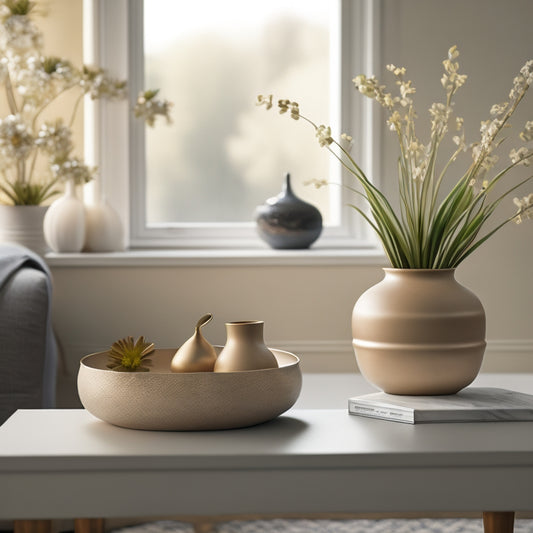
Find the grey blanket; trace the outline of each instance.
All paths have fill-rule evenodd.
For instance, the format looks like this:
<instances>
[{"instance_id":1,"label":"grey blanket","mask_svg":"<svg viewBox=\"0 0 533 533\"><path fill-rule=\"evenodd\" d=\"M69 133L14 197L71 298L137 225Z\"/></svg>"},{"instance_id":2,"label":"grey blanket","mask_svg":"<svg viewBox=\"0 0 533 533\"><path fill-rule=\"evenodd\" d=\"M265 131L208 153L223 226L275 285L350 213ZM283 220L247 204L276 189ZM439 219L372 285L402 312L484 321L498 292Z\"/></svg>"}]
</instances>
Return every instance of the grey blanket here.
<instances>
[{"instance_id":1,"label":"grey blanket","mask_svg":"<svg viewBox=\"0 0 533 533\"><path fill-rule=\"evenodd\" d=\"M48 312L46 317L42 317L46 320L46 333L44 363L42 381L43 385L42 396L42 408L53 408L55 404L56 373L58 353L57 346L53 331L51 316L52 311L51 307L52 299L52 280L50 270L42 258L35 253L24 247L12 244L0 244L0 290L2 290L11 277L19 270L25 268L33 268L41 271L46 275L48 296ZM0 321L5 318L0 316ZM1 356L1 346L0 348L0 358Z\"/></svg>"}]
</instances>

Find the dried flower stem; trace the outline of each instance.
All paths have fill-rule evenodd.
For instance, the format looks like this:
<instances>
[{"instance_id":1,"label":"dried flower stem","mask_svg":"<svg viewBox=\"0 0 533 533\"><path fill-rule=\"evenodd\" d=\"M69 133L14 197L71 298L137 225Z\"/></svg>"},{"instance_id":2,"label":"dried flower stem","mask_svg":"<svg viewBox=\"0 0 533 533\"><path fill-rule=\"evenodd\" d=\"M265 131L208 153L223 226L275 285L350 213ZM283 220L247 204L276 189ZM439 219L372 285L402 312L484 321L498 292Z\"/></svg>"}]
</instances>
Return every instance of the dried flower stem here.
<instances>
[{"instance_id":1,"label":"dried flower stem","mask_svg":"<svg viewBox=\"0 0 533 533\"><path fill-rule=\"evenodd\" d=\"M17 103L14 96L13 89L9 72L7 69L5 76L5 83L6 95L9 108L11 113L14 114L18 113Z\"/></svg>"}]
</instances>

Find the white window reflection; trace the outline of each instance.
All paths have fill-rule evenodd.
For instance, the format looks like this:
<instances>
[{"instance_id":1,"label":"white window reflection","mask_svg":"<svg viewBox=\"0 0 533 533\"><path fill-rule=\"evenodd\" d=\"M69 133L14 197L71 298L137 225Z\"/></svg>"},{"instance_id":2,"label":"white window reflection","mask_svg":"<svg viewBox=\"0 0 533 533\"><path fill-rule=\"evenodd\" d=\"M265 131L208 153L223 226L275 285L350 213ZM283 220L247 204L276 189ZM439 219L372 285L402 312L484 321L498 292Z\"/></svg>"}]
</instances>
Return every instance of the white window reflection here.
<instances>
[{"instance_id":1,"label":"white window reflection","mask_svg":"<svg viewBox=\"0 0 533 533\"><path fill-rule=\"evenodd\" d=\"M331 187L318 190L302 183L313 178L328 178L330 161L326 151L318 147L312 129L304 124L254 105L257 94L275 93L277 97L296 99L304 113L323 123L329 123L330 97L330 41L336 13L331 0L187 0L150 0L144 2L144 26L145 88L162 88L162 96L174 102L172 114L174 121L170 127L146 128L146 219L148 226L194 223L250 222L255 207L280 191L285 173L290 171L295 192L321 210L326 224L336 218L338 207L329 195L335 194Z\"/></svg>"}]
</instances>

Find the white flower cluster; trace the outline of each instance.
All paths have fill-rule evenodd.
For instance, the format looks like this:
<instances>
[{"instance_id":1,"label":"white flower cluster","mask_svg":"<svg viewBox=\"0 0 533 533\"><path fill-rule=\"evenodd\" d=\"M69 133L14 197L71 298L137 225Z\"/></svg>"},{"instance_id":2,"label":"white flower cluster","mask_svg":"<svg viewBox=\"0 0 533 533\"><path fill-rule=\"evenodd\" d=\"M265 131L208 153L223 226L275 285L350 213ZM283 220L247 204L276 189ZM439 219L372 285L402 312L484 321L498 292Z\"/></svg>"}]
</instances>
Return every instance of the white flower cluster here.
<instances>
[{"instance_id":1,"label":"white flower cluster","mask_svg":"<svg viewBox=\"0 0 533 533\"><path fill-rule=\"evenodd\" d=\"M33 22L27 15L21 14L13 14L7 6L3 3L2 8L3 30L0 34L0 47L9 59L16 60L29 54L33 53L36 49L40 49L43 43L42 34Z\"/></svg>"},{"instance_id":2,"label":"white flower cluster","mask_svg":"<svg viewBox=\"0 0 533 533\"><path fill-rule=\"evenodd\" d=\"M514 219L517 224L522 223L523 219L533 219L533 193L520 199L515 197L513 200L518 209L517 213Z\"/></svg>"},{"instance_id":3,"label":"white flower cluster","mask_svg":"<svg viewBox=\"0 0 533 533\"><path fill-rule=\"evenodd\" d=\"M357 90L362 94L370 98L374 99L384 107L390 109L394 108L395 100L390 93L385 93L385 85L379 85L378 80L373 76L368 77L364 75L358 75L352 80ZM399 101L398 96L396 101Z\"/></svg>"},{"instance_id":4,"label":"white flower cluster","mask_svg":"<svg viewBox=\"0 0 533 533\"><path fill-rule=\"evenodd\" d=\"M273 106L273 95L266 95L268 96L262 95L257 95L256 105L265 105L266 109L268 110L272 108Z\"/></svg>"},{"instance_id":5,"label":"white flower cluster","mask_svg":"<svg viewBox=\"0 0 533 533\"><path fill-rule=\"evenodd\" d=\"M35 140L35 144L50 156L50 157L64 159L73 150L72 133L71 129L65 126L62 119L57 119L55 123L45 122L41 127Z\"/></svg>"},{"instance_id":6,"label":"white flower cluster","mask_svg":"<svg viewBox=\"0 0 533 533\"><path fill-rule=\"evenodd\" d=\"M328 186L329 184L328 180L322 179L315 179L317 178L309 180L303 182L305 186L309 185L313 185L316 189L320 189L321 187Z\"/></svg>"},{"instance_id":7,"label":"white flower cluster","mask_svg":"<svg viewBox=\"0 0 533 533\"><path fill-rule=\"evenodd\" d=\"M292 102L286 99L282 99L278 101L279 113L283 114L290 111L290 116L295 120L299 120L300 116L299 105L297 102ZM268 110L268 105L267 108Z\"/></svg>"},{"instance_id":8,"label":"white flower cluster","mask_svg":"<svg viewBox=\"0 0 533 533\"><path fill-rule=\"evenodd\" d=\"M399 68L394 65L390 64L385 67L391 72L392 72L397 79L396 84L399 88L400 95L392 99L394 103L399 103L403 107L411 106L414 103L410 95L411 95L416 93L416 89L412 86L412 82L409 80L405 81L404 76L407 70L403 67ZM386 101L389 101L390 95L386 95Z\"/></svg>"},{"instance_id":9,"label":"white flower cluster","mask_svg":"<svg viewBox=\"0 0 533 533\"><path fill-rule=\"evenodd\" d=\"M320 125L316 130L316 136L321 147L332 144L333 142L331 128L324 125Z\"/></svg>"},{"instance_id":10,"label":"white flower cluster","mask_svg":"<svg viewBox=\"0 0 533 533\"><path fill-rule=\"evenodd\" d=\"M9 115L5 118L0 120L0 163L4 169L16 164L19 162L24 162L31 152L34 147L34 138L26 122L17 114L15 115Z\"/></svg>"},{"instance_id":11,"label":"white flower cluster","mask_svg":"<svg viewBox=\"0 0 533 533\"><path fill-rule=\"evenodd\" d=\"M451 107L446 105L442 103L433 103L429 110L431 117L431 130L432 134L438 137L443 137L448 130L448 122L452 112Z\"/></svg>"},{"instance_id":12,"label":"white flower cluster","mask_svg":"<svg viewBox=\"0 0 533 533\"><path fill-rule=\"evenodd\" d=\"M60 94L75 86L79 80L79 74L70 62L59 58L51 57L44 57L37 55L31 55L18 65L17 69L9 69L13 74L13 83L18 94L23 97L23 109L26 113L35 110L57 98Z\"/></svg>"},{"instance_id":13,"label":"white flower cluster","mask_svg":"<svg viewBox=\"0 0 533 533\"><path fill-rule=\"evenodd\" d=\"M530 160L533 156L533 148L531 147L522 146L518 149L514 148L510 151L509 156L513 164L521 164L527 166L531 164ZM520 134L520 139L526 143L533 141L533 121L527 121L523 131Z\"/></svg>"},{"instance_id":14,"label":"white flower cluster","mask_svg":"<svg viewBox=\"0 0 533 533\"><path fill-rule=\"evenodd\" d=\"M466 75L458 74L459 63L454 61L460 56L456 46L452 46L448 52L448 58L442 62L445 70L445 72L441 79L441 84L445 88L447 95L449 101L453 95L466 81L467 77Z\"/></svg>"},{"instance_id":15,"label":"white flower cluster","mask_svg":"<svg viewBox=\"0 0 533 533\"><path fill-rule=\"evenodd\" d=\"M518 101L523 97L529 86L533 84L533 60L528 60L521 69L519 75L513 79L513 86L509 94L509 99L513 104Z\"/></svg>"},{"instance_id":16,"label":"white flower cluster","mask_svg":"<svg viewBox=\"0 0 533 533\"><path fill-rule=\"evenodd\" d=\"M158 93L158 90L150 90L139 93L134 109L135 116L143 119L148 126L154 127L157 116L161 116L167 119L167 123L171 123L170 112L172 105L168 100L159 100L155 98Z\"/></svg>"},{"instance_id":17,"label":"white flower cluster","mask_svg":"<svg viewBox=\"0 0 533 533\"><path fill-rule=\"evenodd\" d=\"M481 122L480 130L481 136L480 142L473 147L473 154L475 163L485 170L491 169L499 158L493 153L499 144L496 139L501 130L506 126L509 119L533 82L533 60L530 60L522 67L518 76L514 78L512 87L509 93L509 101L493 105L490 111L491 119ZM529 158L533 155L533 151L525 147L511 149L509 156L513 164L521 163L525 165L529 165ZM520 134L521 141L528 142L533 140L533 121L528 121L524 129Z\"/></svg>"},{"instance_id":18,"label":"white flower cluster","mask_svg":"<svg viewBox=\"0 0 533 533\"><path fill-rule=\"evenodd\" d=\"M78 184L84 183L93 178L94 170L89 168L78 158L72 156L73 147L71 127L80 102L85 94L94 99L123 99L127 96L126 81L111 79L103 69L85 66L80 70L67 60L43 55L43 41L42 34L32 19L35 2L28 0L0 0L0 83L4 88L10 114L0 121L0 166L3 180L0 184L1 200L8 200L15 204L28 204L41 203L56 192L55 182L71 179ZM68 90L77 90L78 94L69 120L58 119L54 122L42 122L43 111ZM169 112L171 103L154 99L157 90L144 93L144 101L139 101L135 111L152 127L156 116L163 115L170 121ZM47 172L43 173L41 165L35 163L43 157ZM33 175L36 168L40 170L40 181Z\"/></svg>"},{"instance_id":19,"label":"white flower cluster","mask_svg":"<svg viewBox=\"0 0 533 533\"><path fill-rule=\"evenodd\" d=\"M524 142L528 142L533 140L533 121L527 121L523 131L520 133L520 137Z\"/></svg>"},{"instance_id":20,"label":"white flower cluster","mask_svg":"<svg viewBox=\"0 0 533 533\"><path fill-rule=\"evenodd\" d=\"M95 167L89 167L80 159L76 157L70 158L55 162L51 165L51 169L54 176L57 181L65 182L71 179L76 184L83 184L92 180L96 171Z\"/></svg>"},{"instance_id":21,"label":"white flower cluster","mask_svg":"<svg viewBox=\"0 0 533 533\"><path fill-rule=\"evenodd\" d=\"M385 67L395 76L399 94L395 96L385 90L385 86L380 84L374 76L368 77L361 75L354 78L353 82L357 90L362 94L375 100L390 112L387 122L389 129L397 133L405 160L408 165L407 171L413 181L420 182L424 180L429 166L430 148L419 141L415 133L415 119L414 102L412 96L416 93L416 89L410 80L405 79L406 69L390 64ZM429 110L432 118L432 137L439 138L443 136L447 130L447 124L451 111L448 105L440 104L433 104Z\"/></svg>"},{"instance_id":22,"label":"white flower cluster","mask_svg":"<svg viewBox=\"0 0 533 533\"><path fill-rule=\"evenodd\" d=\"M533 154L532 150L525 147L522 147L518 149L512 149L509 155L512 163L521 163L526 166L529 166L530 162L529 159Z\"/></svg>"},{"instance_id":23,"label":"white flower cluster","mask_svg":"<svg viewBox=\"0 0 533 533\"><path fill-rule=\"evenodd\" d=\"M307 118L300 115L299 103L286 99L279 99L278 104L279 114L289 113L294 120L298 120L301 118L312 124L315 129L315 134L319 144L322 147L328 146L335 142L332 136L332 132L330 127L325 125L316 125ZM257 95L256 105L263 106L268 110L273 107L273 95ZM342 132L341 137L343 144L346 148L348 150L354 140L350 135ZM314 180L311 182L317 189L326 183L322 180Z\"/></svg>"},{"instance_id":24,"label":"white flower cluster","mask_svg":"<svg viewBox=\"0 0 533 533\"><path fill-rule=\"evenodd\" d=\"M104 98L115 100L119 100L124 99L127 95L126 82L121 80L116 80L109 77L103 69L84 66L80 74L79 84L82 89L84 94L88 94L93 100Z\"/></svg>"},{"instance_id":25,"label":"white flower cluster","mask_svg":"<svg viewBox=\"0 0 533 533\"><path fill-rule=\"evenodd\" d=\"M398 104L402 107L412 106L413 102L411 95L415 94L416 90L411 81L403 79L406 72L405 67L399 68L392 64L385 66L397 79L396 83L399 89L399 96L393 97L391 93L385 92L385 86L379 84L378 80L373 76L368 77L364 75L359 75L354 78L353 82L356 88L361 94L374 99L384 107L392 110L393 107Z\"/></svg>"},{"instance_id":26,"label":"white flower cluster","mask_svg":"<svg viewBox=\"0 0 533 533\"><path fill-rule=\"evenodd\" d=\"M374 99L391 112L386 122L390 129L399 135L401 149L410 157L406 159L411 162L410 173L414 180L423 179L428 166L428 161L432 155L429 146L425 146L416 138L412 95L416 92L411 82L404 79L407 69L387 64L387 68L396 78L396 84L399 88L399 96L393 96L385 90L385 86L380 84L374 76L358 75L353 81L358 91L366 96ZM454 160L460 151L470 148L479 175L477 179L482 180L485 173L497 163L498 157L494 152L499 144L496 138L522 98L533 80L533 61L528 61L513 82L513 86L509 94L509 101L494 105L490 111L491 118L481 123L480 131L481 137L479 142L467 146L465 139L462 118L456 116L456 128L459 133L452 138L458 149L451 159ZM440 81L446 92L446 103L433 103L429 110L431 122L432 145L447 133L449 121L452 115L452 98L457 90L466 82L467 76L459 73L458 53L457 46L449 48L447 59L443 61L444 73ZM528 164L533 150L522 147L509 152L512 163ZM526 142L533 140L533 121L529 121L519 137ZM400 109L408 107L408 111L404 114Z\"/></svg>"}]
</instances>

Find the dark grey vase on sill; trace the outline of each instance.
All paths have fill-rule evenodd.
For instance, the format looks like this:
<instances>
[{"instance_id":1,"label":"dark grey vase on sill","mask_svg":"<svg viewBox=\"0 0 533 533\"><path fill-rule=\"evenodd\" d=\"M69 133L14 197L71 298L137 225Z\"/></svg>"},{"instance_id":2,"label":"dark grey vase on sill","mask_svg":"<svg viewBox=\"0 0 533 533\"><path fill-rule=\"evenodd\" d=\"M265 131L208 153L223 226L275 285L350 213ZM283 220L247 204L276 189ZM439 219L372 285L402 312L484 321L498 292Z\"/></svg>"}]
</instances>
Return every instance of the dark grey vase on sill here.
<instances>
[{"instance_id":1,"label":"dark grey vase on sill","mask_svg":"<svg viewBox=\"0 0 533 533\"><path fill-rule=\"evenodd\" d=\"M287 174L282 192L277 196L269 199L262 205L257 208L255 214L255 219L259 236L273 248L278 249L302 249L309 248L320 236L322 229L322 217L320 211L314 206L298 198L292 191L290 180L290 174Z\"/></svg>"}]
</instances>

